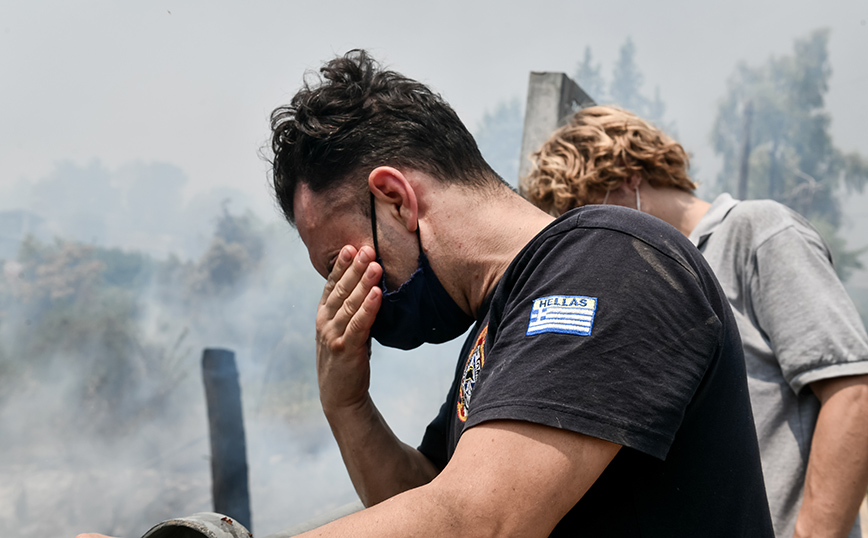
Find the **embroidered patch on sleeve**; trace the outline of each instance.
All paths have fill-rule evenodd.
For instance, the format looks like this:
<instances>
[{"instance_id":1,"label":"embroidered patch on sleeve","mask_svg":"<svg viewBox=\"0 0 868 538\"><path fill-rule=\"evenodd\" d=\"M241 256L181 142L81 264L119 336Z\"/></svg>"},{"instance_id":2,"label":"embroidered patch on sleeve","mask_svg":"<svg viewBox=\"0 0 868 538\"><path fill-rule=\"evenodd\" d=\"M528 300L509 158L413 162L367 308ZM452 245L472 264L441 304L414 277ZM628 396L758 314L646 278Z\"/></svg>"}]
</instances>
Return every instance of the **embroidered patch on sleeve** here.
<instances>
[{"instance_id":1,"label":"embroidered patch on sleeve","mask_svg":"<svg viewBox=\"0 0 868 538\"><path fill-rule=\"evenodd\" d=\"M484 349L488 326L487 324L479 334L475 345L468 357L459 388L459 396L457 404L457 416L462 422L466 422L469 411L470 400L485 361Z\"/></svg>"},{"instance_id":2,"label":"embroidered patch on sleeve","mask_svg":"<svg viewBox=\"0 0 868 538\"><path fill-rule=\"evenodd\" d=\"M534 299L526 336L534 335L548 332L581 335L587 336L591 334L597 306L597 297L555 295Z\"/></svg>"}]
</instances>

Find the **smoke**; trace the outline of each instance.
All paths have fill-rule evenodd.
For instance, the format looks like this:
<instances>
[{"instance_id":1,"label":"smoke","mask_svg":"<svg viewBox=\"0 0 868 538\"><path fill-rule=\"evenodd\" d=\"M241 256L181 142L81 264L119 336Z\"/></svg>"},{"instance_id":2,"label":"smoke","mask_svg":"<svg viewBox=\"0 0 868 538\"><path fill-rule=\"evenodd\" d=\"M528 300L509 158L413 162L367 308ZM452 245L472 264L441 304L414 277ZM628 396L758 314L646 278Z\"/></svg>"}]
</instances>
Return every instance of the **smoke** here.
<instances>
[{"instance_id":1,"label":"smoke","mask_svg":"<svg viewBox=\"0 0 868 538\"><path fill-rule=\"evenodd\" d=\"M184 173L173 165L132 163L110 171L95 160L84 167L62 162L49 176L4 198L7 208L24 210L40 219L30 235L21 234L18 252L0 261L0 433L0 536L72 536L85 530L135 538L160 521L212 509L208 434L200 361L205 346L234 349L240 373L249 461L253 526L259 536L279 530L356 499L319 405L314 367L314 317L323 282L310 266L306 250L290 227L272 215L254 214L243 197L229 199L227 191L183 199ZM374 346L371 394L395 431L409 444L418 443L428 421L437 413L452 377L460 341L444 346L428 346L409 354Z\"/></svg>"}]
</instances>

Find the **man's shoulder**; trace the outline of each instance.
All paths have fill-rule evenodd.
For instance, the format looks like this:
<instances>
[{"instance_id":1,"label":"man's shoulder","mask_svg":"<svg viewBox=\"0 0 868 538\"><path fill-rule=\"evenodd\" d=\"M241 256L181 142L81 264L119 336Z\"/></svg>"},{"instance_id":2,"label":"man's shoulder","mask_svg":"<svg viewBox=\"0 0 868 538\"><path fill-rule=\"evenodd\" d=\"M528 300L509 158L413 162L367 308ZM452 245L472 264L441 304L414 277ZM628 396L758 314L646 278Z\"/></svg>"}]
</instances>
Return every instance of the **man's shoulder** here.
<instances>
[{"instance_id":1,"label":"man's shoulder","mask_svg":"<svg viewBox=\"0 0 868 538\"><path fill-rule=\"evenodd\" d=\"M703 288L712 288L711 270L702 255L684 235L664 221L632 209L613 206L591 205L567 212L541 232L518 254L504 274L503 283L510 294L517 293L516 285L520 285L527 279L568 282L595 280L599 282L638 278L636 272L651 271L669 282L685 279L702 283ZM613 283L613 289L619 288Z\"/></svg>"},{"instance_id":2,"label":"man's shoulder","mask_svg":"<svg viewBox=\"0 0 868 538\"><path fill-rule=\"evenodd\" d=\"M734 205L724 220L724 222L745 226L750 225L757 227L765 227L783 224L788 224L792 221L803 220L800 215L788 207L774 200L763 199L740 201Z\"/></svg>"},{"instance_id":3,"label":"man's shoulder","mask_svg":"<svg viewBox=\"0 0 868 538\"><path fill-rule=\"evenodd\" d=\"M679 236L680 232L664 221L641 211L616 205L587 205L564 214L561 218L572 216L574 221L574 226L582 228L605 228L637 236L663 236L670 235Z\"/></svg>"},{"instance_id":4,"label":"man's shoulder","mask_svg":"<svg viewBox=\"0 0 868 538\"><path fill-rule=\"evenodd\" d=\"M566 212L538 237L543 238L549 238L561 234L573 232L577 230L604 230L643 241L664 249L668 249L689 243L678 230L662 220L637 210L614 205L589 205Z\"/></svg>"},{"instance_id":5,"label":"man's shoulder","mask_svg":"<svg viewBox=\"0 0 868 538\"><path fill-rule=\"evenodd\" d=\"M822 245L822 240L819 234L806 218L790 208L774 200L761 199L741 201L732 207L715 233L719 235L724 235L754 249L758 248L769 240L787 230L792 230Z\"/></svg>"},{"instance_id":6,"label":"man's shoulder","mask_svg":"<svg viewBox=\"0 0 868 538\"><path fill-rule=\"evenodd\" d=\"M564 236L557 239L566 242L577 242L585 244L590 248L598 247L605 251L621 249L634 250L652 249L675 260L684 267L694 267L698 264L704 264L702 257L686 237L674 227L662 220L637 210L618 206L600 205L589 205L571 211L563 215L551 228L551 234L546 238L551 239L559 234ZM591 240L595 236L597 241ZM540 238L545 238L541 233Z\"/></svg>"}]
</instances>

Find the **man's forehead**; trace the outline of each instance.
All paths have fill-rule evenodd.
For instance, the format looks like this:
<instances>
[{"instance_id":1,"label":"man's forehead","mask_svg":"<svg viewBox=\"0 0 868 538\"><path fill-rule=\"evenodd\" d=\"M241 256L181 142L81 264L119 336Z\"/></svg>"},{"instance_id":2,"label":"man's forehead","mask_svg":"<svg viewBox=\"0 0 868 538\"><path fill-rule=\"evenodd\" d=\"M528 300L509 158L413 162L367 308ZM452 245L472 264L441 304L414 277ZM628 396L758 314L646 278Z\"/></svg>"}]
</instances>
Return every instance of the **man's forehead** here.
<instances>
[{"instance_id":1,"label":"man's forehead","mask_svg":"<svg viewBox=\"0 0 868 538\"><path fill-rule=\"evenodd\" d=\"M295 223L300 229L302 225L307 224L309 219L317 214L316 208L314 207L315 203L314 194L305 184L300 184L296 190L293 199L293 211Z\"/></svg>"},{"instance_id":2,"label":"man's forehead","mask_svg":"<svg viewBox=\"0 0 868 538\"><path fill-rule=\"evenodd\" d=\"M294 207L296 226L301 238L308 250L311 261L315 269L322 274L328 272L328 267L343 246L349 244L358 248L366 236L370 234L368 222L362 212L360 202L350 199L345 193L327 192L314 192L305 185L301 185L295 194Z\"/></svg>"},{"instance_id":3,"label":"man's forehead","mask_svg":"<svg viewBox=\"0 0 868 538\"><path fill-rule=\"evenodd\" d=\"M296 190L294 198L294 211L296 224L307 224L320 219L349 214L358 213L361 206L358 200L353 199L358 197L348 189L329 189L319 192L314 192L307 184L300 184Z\"/></svg>"}]
</instances>

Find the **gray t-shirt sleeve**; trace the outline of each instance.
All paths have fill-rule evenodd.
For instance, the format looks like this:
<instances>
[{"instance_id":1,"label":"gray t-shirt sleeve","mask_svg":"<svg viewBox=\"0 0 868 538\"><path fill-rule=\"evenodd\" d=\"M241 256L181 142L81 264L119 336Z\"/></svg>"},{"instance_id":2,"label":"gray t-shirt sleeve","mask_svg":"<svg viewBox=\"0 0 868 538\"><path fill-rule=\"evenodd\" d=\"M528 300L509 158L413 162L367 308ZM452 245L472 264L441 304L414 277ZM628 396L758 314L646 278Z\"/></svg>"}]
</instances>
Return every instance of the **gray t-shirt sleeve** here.
<instances>
[{"instance_id":1,"label":"gray t-shirt sleeve","mask_svg":"<svg viewBox=\"0 0 868 538\"><path fill-rule=\"evenodd\" d=\"M778 360L785 379L796 394L807 385L818 380L842 376L868 373L868 337L859 315L837 276L832 265L827 248L816 231L805 222L793 220L791 225L783 227L756 246L750 283L752 308L757 321Z\"/></svg>"}]
</instances>

